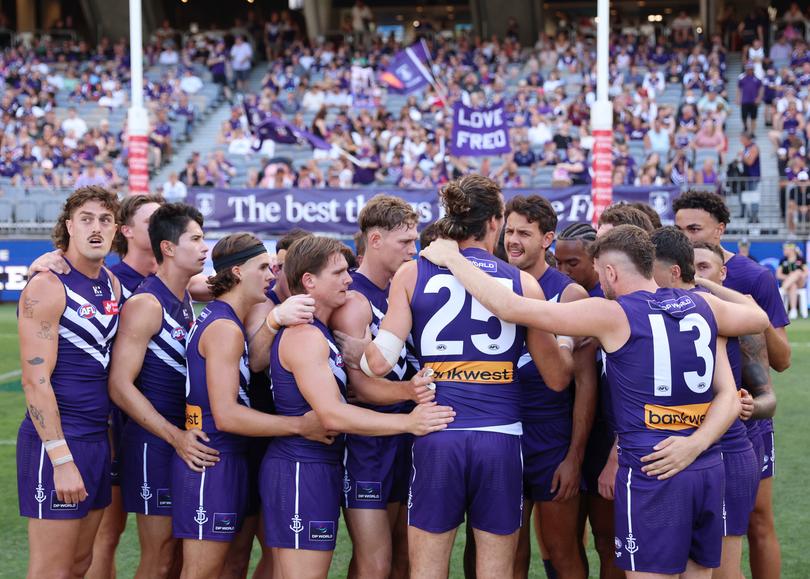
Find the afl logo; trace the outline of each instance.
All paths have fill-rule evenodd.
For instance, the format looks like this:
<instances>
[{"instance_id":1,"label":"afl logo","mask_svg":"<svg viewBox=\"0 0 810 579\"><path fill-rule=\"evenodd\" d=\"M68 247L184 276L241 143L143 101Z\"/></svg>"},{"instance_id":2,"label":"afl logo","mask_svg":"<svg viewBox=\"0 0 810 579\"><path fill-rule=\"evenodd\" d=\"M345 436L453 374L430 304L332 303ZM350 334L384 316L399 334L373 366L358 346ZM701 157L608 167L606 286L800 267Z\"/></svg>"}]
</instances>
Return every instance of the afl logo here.
<instances>
[{"instance_id":1,"label":"afl logo","mask_svg":"<svg viewBox=\"0 0 810 579\"><path fill-rule=\"evenodd\" d=\"M335 357L335 364L338 368L342 368L344 367L344 363L342 355L338 353Z\"/></svg>"},{"instance_id":2,"label":"afl logo","mask_svg":"<svg viewBox=\"0 0 810 579\"><path fill-rule=\"evenodd\" d=\"M85 304L76 309L79 316L86 319L93 318L97 313L97 309L91 304Z\"/></svg>"},{"instance_id":3,"label":"afl logo","mask_svg":"<svg viewBox=\"0 0 810 579\"><path fill-rule=\"evenodd\" d=\"M491 351L498 351L500 348L501 347L497 344L493 343L489 345L488 348Z\"/></svg>"},{"instance_id":4,"label":"afl logo","mask_svg":"<svg viewBox=\"0 0 810 579\"><path fill-rule=\"evenodd\" d=\"M178 341L182 341L186 339L186 334L185 330L181 327L178 327L174 328L171 334L174 339Z\"/></svg>"},{"instance_id":5,"label":"afl logo","mask_svg":"<svg viewBox=\"0 0 810 579\"><path fill-rule=\"evenodd\" d=\"M445 351L447 347L445 344L441 343L439 343L438 345L437 343L436 349L439 351Z\"/></svg>"}]
</instances>

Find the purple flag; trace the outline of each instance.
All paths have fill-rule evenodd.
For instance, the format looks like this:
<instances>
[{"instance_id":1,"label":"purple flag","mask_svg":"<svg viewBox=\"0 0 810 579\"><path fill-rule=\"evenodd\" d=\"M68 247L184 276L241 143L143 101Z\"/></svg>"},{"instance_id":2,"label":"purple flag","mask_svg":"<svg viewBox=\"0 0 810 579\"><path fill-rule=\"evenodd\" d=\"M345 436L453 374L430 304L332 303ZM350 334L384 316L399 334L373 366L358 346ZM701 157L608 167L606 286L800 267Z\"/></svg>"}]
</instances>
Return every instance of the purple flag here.
<instances>
[{"instance_id":1,"label":"purple flag","mask_svg":"<svg viewBox=\"0 0 810 579\"><path fill-rule=\"evenodd\" d=\"M406 95L422 89L432 81L432 75L428 67L429 57L427 47L423 39L396 54L388 68L382 73L381 78L393 91Z\"/></svg>"},{"instance_id":2,"label":"purple flag","mask_svg":"<svg viewBox=\"0 0 810 579\"><path fill-rule=\"evenodd\" d=\"M503 105L502 104L480 109L472 109L458 101L454 104L452 138L450 150L453 155L460 156L484 156L497 155L510 152L509 132Z\"/></svg>"},{"instance_id":3,"label":"purple flag","mask_svg":"<svg viewBox=\"0 0 810 579\"><path fill-rule=\"evenodd\" d=\"M244 106L250 130L254 137L259 141L258 146L254 146L254 150L259 150L265 140L271 140L278 143L289 144L295 144L301 142L305 142L315 149L331 150L332 146L325 140L304 129L298 127L281 118L262 111L245 103Z\"/></svg>"}]
</instances>

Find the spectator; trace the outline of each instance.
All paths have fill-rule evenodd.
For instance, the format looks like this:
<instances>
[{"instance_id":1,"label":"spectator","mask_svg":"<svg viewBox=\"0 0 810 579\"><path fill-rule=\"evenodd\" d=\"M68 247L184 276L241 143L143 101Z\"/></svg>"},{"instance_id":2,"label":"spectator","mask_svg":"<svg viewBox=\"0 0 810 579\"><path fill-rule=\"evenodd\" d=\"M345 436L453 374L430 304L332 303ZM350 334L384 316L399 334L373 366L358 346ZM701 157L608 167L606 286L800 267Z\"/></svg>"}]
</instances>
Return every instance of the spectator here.
<instances>
[{"instance_id":1,"label":"spectator","mask_svg":"<svg viewBox=\"0 0 810 579\"><path fill-rule=\"evenodd\" d=\"M252 65L253 52L251 45L240 35L236 35L234 44L231 48L230 55L231 66L234 73L236 87L237 91L244 92L246 88L246 84Z\"/></svg>"},{"instance_id":2,"label":"spectator","mask_svg":"<svg viewBox=\"0 0 810 579\"><path fill-rule=\"evenodd\" d=\"M741 108L741 115L745 131L753 133L756 128L756 122L759 103L761 102L763 94L763 84L761 80L754 75L754 63L745 63L744 72L739 78L738 82L737 103Z\"/></svg>"},{"instance_id":3,"label":"spectator","mask_svg":"<svg viewBox=\"0 0 810 579\"><path fill-rule=\"evenodd\" d=\"M253 140L245 134L241 127L233 130L233 136L228 145L228 153L234 155L248 155L253 152L252 145Z\"/></svg>"},{"instance_id":4,"label":"spectator","mask_svg":"<svg viewBox=\"0 0 810 579\"><path fill-rule=\"evenodd\" d=\"M178 65L180 61L178 52L176 50L172 41L167 41L164 45L163 50L161 51L157 62L162 66L174 66Z\"/></svg>"},{"instance_id":5,"label":"spectator","mask_svg":"<svg viewBox=\"0 0 810 579\"><path fill-rule=\"evenodd\" d=\"M54 167L52 159L44 159L41 163L42 172L38 178L38 186L46 189L55 190L61 188L61 180L58 174L53 171Z\"/></svg>"},{"instance_id":6,"label":"spectator","mask_svg":"<svg viewBox=\"0 0 810 579\"><path fill-rule=\"evenodd\" d=\"M77 189L82 187L97 186L105 187L108 185L109 181L106 175L100 171L95 163L89 163L81 173L79 177L75 181L73 187Z\"/></svg>"},{"instance_id":7,"label":"spectator","mask_svg":"<svg viewBox=\"0 0 810 579\"><path fill-rule=\"evenodd\" d=\"M780 282L780 291L788 297L789 313L789 318L794 321L798 316L798 291L804 291L806 286L808 274L807 267L795 244L791 243L786 243L783 247L783 258L778 267L775 275Z\"/></svg>"},{"instance_id":8,"label":"spectator","mask_svg":"<svg viewBox=\"0 0 810 579\"><path fill-rule=\"evenodd\" d=\"M743 190L752 190L758 187L761 175L759 152L758 147L754 141L754 137L752 133L748 132L744 132L741 137L741 142L743 149L739 152L738 157L742 165L742 174L744 178L743 185ZM752 205L751 210L751 222L758 222L758 203ZM741 217L745 217L747 211L746 204L743 203Z\"/></svg>"},{"instance_id":9,"label":"spectator","mask_svg":"<svg viewBox=\"0 0 810 579\"><path fill-rule=\"evenodd\" d=\"M719 155L725 150L726 140L719 123L713 119L707 119L702 125L691 144L694 149L714 149Z\"/></svg>"},{"instance_id":10,"label":"spectator","mask_svg":"<svg viewBox=\"0 0 810 579\"><path fill-rule=\"evenodd\" d=\"M193 69L186 69L182 77L179 82L179 86L182 91L187 94L197 94L203 87L203 82L199 77L195 75Z\"/></svg>"},{"instance_id":11,"label":"spectator","mask_svg":"<svg viewBox=\"0 0 810 579\"><path fill-rule=\"evenodd\" d=\"M172 144L171 139L172 129L169 123L167 112L163 110L158 112L158 117L149 135L149 140L155 166L160 167L164 162L170 158L172 151Z\"/></svg>"},{"instance_id":12,"label":"spectator","mask_svg":"<svg viewBox=\"0 0 810 579\"><path fill-rule=\"evenodd\" d=\"M168 179L162 186L162 194L167 201L177 202L175 201L183 201L187 195L187 187L183 182L179 180L178 174L175 172L170 172Z\"/></svg>"},{"instance_id":13,"label":"spectator","mask_svg":"<svg viewBox=\"0 0 810 579\"><path fill-rule=\"evenodd\" d=\"M62 121L61 130L66 134L72 132L74 138L79 139L87 132L88 128L87 123L78 116L77 109L71 106L68 110L68 116Z\"/></svg>"}]
</instances>

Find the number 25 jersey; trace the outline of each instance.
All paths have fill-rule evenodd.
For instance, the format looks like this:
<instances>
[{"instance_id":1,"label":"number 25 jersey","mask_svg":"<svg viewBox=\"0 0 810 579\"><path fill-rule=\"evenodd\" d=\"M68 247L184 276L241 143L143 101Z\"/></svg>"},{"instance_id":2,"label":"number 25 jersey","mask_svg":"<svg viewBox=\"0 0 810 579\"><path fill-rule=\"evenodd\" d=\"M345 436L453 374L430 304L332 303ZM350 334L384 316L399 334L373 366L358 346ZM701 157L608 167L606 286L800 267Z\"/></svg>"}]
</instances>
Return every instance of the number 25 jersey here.
<instances>
[{"instance_id":1,"label":"number 25 jersey","mask_svg":"<svg viewBox=\"0 0 810 579\"><path fill-rule=\"evenodd\" d=\"M616 298L629 320L631 332L628 341L615 352L606 354L606 376L610 391L620 448L620 465L636 466L639 458L653 452L652 447L670 436L689 436L702 424L714 395L712 384L715 372L717 328L713 312L701 295L685 290L670 288L661 288L654 292L639 291ZM714 445L706 455L720 454Z\"/></svg>"},{"instance_id":2,"label":"number 25 jersey","mask_svg":"<svg viewBox=\"0 0 810 579\"><path fill-rule=\"evenodd\" d=\"M413 336L416 354L421 366L433 368L436 387L436 399L439 404L452 406L457 415L449 429L489 430L521 435L521 388L515 377L515 371L525 340L525 328L499 320L470 295L448 269L439 267L420 257L416 284L411 301ZM523 295L519 270L479 248L466 248L461 253L474 265L516 293Z\"/></svg>"}]
</instances>

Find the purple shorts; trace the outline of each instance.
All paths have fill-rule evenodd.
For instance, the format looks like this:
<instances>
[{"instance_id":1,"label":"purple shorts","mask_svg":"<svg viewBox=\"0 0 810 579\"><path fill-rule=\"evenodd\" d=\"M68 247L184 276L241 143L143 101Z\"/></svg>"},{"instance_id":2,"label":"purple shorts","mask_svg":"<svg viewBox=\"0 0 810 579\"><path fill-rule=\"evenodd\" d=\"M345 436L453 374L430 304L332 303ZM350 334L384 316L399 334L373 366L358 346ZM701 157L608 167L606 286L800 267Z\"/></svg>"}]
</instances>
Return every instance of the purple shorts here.
<instances>
[{"instance_id":1,"label":"purple shorts","mask_svg":"<svg viewBox=\"0 0 810 579\"><path fill-rule=\"evenodd\" d=\"M172 462L172 484L173 494L172 517L173 537L178 538L229 542L233 540L244 520L248 498L248 462L247 455L242 453L221 453L217 464L200 473L191 470L176 453Z\"/></svg>"},{"instance_id":2,"label":"purple shorts","mask_svg":"<svg viewBox=\"0 0 810 579\"><path fill-rule=\"evenodd\" d=\"M40 519L80 519L86 517L89 511L106 508L111 502L110 451L109 441L106 437L96 440L87 440L67 438L67 442L83 481L88 497L80 503L64 503L58 500L53 479L53 468L38 434L21 429L18 433L16 450L17 464L18 495L21 516Z\"/></svg>"},{"instance_id":3,"label":"purple shorts","mask_svg":"<svg viewBox=\"0 0 810 579\"><path fill-rule=\"evenodd\" d=\"M764 479L775 476L775 443L774 434L772 430L762 432L763 458L761 465L761 479Z\"/></svg>"},{"instance_id":4,"label":"purple shorts","mask_svg":"<svg viewBox=\"0 0 810 579\"><path fill-rule=\"evenodd\" d=\"M269 442L271 438L253 438L249 440L248 447L248 498L247 509L245 515L247 517L258 515L261 510L261 502L259 484L259 476L261 464Z\"/></svg>"},{"instance_id":5,"label":"purple shorts","mask_svg":"<svg viewBox=\"0 0 810 579\"><path fill-rule=\"evenodd\" d=\"M121 440L121 457L120 461L121 475L121 488L124 512L161 516L172 516L172 462L176 453L173 447L164 441L151 437L130 433L128 427Z\"/></svg>"},{"instance_id":6,"label":"purple shorts","mask_svg":"<svg viewBox=\"0 0 810 579\"><path fill-rule=\"evenodd\" d=\"M723 511L725 536L743 536L747 534L750 515L755 503L760 477L759 463L755 452L752 448L744 451L732 453L723 453L723 460L725 472L725 487Z\"/></svg>"},{"instance_id":7,"label":"purple shorts","mask_svg":"<svg viewBox=\"0 0 810 579\"><path fill-rule=\"evenodd\" d=\"M615 436L605 420L597 418L594 422L587 444L582 467L583 487L588 494L599 496L598 479L607 461L615 441Z\"/></svg>"},{"instance_id":8,"label":"purple shorts","mask_svg":"<svg viewBox=\"0 0 810 579\"><path fill-rule=\"evenodd\" d=\"M684 573L689 559L705 567L715 568L720 565L723 533L723 518L724 470L723 463L711 460L697 468L693 465L669 479L662 481L644 474L638 467L620 466L617 473L615 491L615 561L618 567L630 571L667 574Z\"/></svg>"},{"instance_id":9,"label":"purple shorts","mask_svg":"<svg viewBox=\"0 0 810 579\"><path fill-rule=\"evenodd\" d=\"M298 462L282 458L266 457L261 464L260 477L263 521L265 532L265 547L325 551L335 550L339 522L343 465L318 462Z\"/></svg>"},{"instance_id":10,"label":"purple shorts","mask_svg":"<svg viewBox=\"0 0 810 579\"><path fill-rule=\"evenodd\" d=\"M523 480L525 497L535 502L550 501L555 497L556 493L550 492L554 473L567 454L569 449L571 438L571 420L556 420L548 422L523 422L522 450L524 463Z\"/></svg>"},{"instance_id":11,"label":"purple shorts","mask_svg":"<svg viewBox=\"0 0 810 579\"><path fill-rule=\"evenodd\" d=\"M345 471L342 485L343 493L343 506L353 509L386 509L388 504L394 502L406 503L410 471L410 450L413 440L412 435L404 434L396 436L374 437L346 435Z\"/></svg>"},{"instance_id":12,"label":"purple shorts","mask_svg":"<svg viewBox=\"0 0 810 579\"><path fill-rule=\"evenodd\" d=\"M466 513L473 528L500 535L509 535L521 527L523 506L521 437L502 433L470 430L447 430L416 438L413 447L413 464L408 509L408 524L431 533L443 533L456 528L463 522Z\"/></svg>"}]
</instances>

